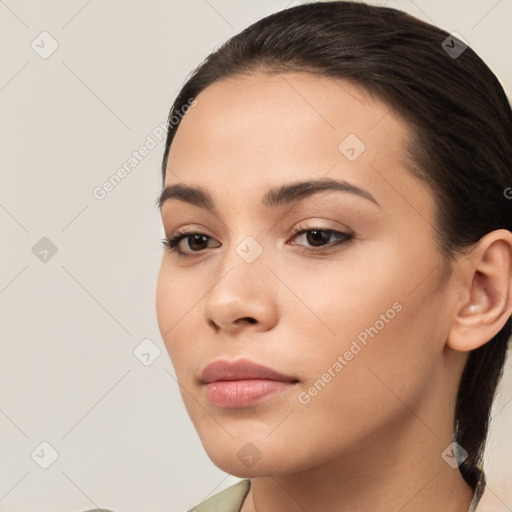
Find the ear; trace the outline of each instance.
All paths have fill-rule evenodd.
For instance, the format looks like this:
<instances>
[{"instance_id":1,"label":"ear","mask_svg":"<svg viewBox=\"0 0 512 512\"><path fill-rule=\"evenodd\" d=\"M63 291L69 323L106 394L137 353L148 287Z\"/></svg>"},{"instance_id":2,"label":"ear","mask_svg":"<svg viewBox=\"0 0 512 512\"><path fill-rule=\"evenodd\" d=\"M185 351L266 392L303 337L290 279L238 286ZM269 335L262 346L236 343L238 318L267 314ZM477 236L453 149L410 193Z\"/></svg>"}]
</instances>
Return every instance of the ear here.
<instances>
[{"instance_id":1,"label":"ear","mask_svg":"<svg viewBox=\"0 0 512 512\"><path fill-rule=\"evenodd\" d=\"M470 351L480 347L493 338L502 328L512 313L512 232L504 229L500 229L491 232L482 237L473 248L459 263L463 278L461 282L465 289L461 295L464 298L459 301L447 340L447 347L457 351Z\"/></svg>"}]
</instances>

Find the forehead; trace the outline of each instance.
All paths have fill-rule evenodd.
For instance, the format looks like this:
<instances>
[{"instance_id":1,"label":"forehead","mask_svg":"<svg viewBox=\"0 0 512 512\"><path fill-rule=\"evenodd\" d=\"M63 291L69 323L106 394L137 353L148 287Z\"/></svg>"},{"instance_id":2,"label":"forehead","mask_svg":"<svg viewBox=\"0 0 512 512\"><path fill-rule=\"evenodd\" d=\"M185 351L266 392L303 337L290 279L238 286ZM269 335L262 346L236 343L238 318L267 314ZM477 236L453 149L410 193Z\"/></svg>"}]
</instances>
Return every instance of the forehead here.
<instances>
[{"instance_id":1,"label":"forehead","mask_svg":"<svg viewBox=\"0 0 512 512\"><path fill-rule=\"evenodd\" d=\"M285 73L273 74L261 72L254 72L247 75L239 75L215 82L200 93L197 97L197 106L190 111L180 125L178 130L179 138L187 134L189 125L193 125L195 136L206 134L206 130L210 130L209 135L218 135L225 139L231 135L240 135L240 128L244 133L250 133L253 140L264 139L267 134L285 130L289 133L288 138L297 137L302 133L309 136L314 130L320 136L325 132L334 131L340 134L349 129L369 140L372 129L386 117L386 132L391 127L395 135L405 136L409 131L405 122L392 112L389 106L361 87L347 81L308 73ZM284 142L281 137L279 143Z\"/></svg>"},{"instance_id":2,"label":"forehead","mask_svg":"<svg viewBox=\"0 0 512 512\"><path fill-rule=\"evenodd\" d=\"M401 150L409 131L406 123L393 113L388 105L377 99L360 87L346 81L305 73L288 73L274 74L256 72L218 81L209 86L196 97L197 105L189 110L179 126L170 149L171 157L176 158L184 151L194 150L194 157L208 157L225 156L228 150L234 150L233 155L243 152L248 156L262 160L266 160L260 150L263 145L270 156L287 154L291 157L309 152L316 147L316 153L322 152L328 156L337 155L340 143L350 134L354 135L364 144L367 155L385 146L391 150ZM403 157L403 151L394 151L397 157Z\"/></svg>"},{"instance_id":3,"label":"forehead","mask_svg":"<svg viewBox=\"0 0 512 512\"><path fill-rule=\"evenodd\" d=\"M291 73L273 74L259 72L214 82L197 96L197 105L189 110L179 126L169 152L165 185L182 181L209 188L214 196L223 196L235 201L229 194L230 189L247 197L256 194L262 195L270 187L292 179L329 177L343 179L370 189L377 198L386 196L395 201L404 201L403 194L409 196L412 201L430 201L430 196L422 184L408 172L408 155L405 149L410 133L407 123L386 104L363 89L347 81L305 73Z\"/></svg>"}]
</instances>

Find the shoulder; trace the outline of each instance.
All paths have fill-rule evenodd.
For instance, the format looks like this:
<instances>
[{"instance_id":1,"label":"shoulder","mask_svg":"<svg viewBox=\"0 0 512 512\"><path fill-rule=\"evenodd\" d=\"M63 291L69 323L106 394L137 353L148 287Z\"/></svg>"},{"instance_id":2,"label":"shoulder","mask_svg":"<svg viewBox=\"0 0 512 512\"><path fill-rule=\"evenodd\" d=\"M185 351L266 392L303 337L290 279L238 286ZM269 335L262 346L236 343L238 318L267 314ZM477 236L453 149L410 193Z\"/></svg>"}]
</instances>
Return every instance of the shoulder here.
<instances>
[{"instance_id":1,"label":"shoulder","mask_svg":"<svg viewBox=\"0 0 512 512\"><path fill-rule=\"evenodd\" d=\"M250 489L250 479L245 479L212 496L199 504L187 510L187 512L239 512L242 505ZM103 509L91 509L83 512L112 512L111 510Z\"/></svg>"},{"instance_id":2,"label":"shoulder","mask_svg":"<svg viewBox=\"0 0 512 512\"><path fill-rule=\"evenodd\" d=\"M189 510L188 512L239 512L242 505L250 489L250 479L245 479L212 496Z\"/></svg>"}]
</instances>

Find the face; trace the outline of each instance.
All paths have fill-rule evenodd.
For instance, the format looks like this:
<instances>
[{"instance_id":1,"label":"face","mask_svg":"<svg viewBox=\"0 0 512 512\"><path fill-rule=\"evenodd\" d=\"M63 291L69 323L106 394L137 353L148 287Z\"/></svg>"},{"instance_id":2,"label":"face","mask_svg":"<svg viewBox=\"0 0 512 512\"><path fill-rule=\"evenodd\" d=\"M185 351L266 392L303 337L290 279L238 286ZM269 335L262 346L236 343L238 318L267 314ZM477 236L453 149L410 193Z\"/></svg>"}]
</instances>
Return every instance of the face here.
<instances>
[{"instance_id":1,"label":"face","mask_svg":"<svg viewBox=\"0 0 512 512\"><path fill-rule=\"evenodd\" d=\"M445 265L433 241L434 201L429 188L410 174L405 150L409 127L390 108L355 86L342 81L299 73L276 75L257 73L215 83L202 92L182 121L170 149L165 187L180 186L169 191L161 209L166 237L181 236L172 250L165 247L157 285L157 316L161 334L173 364L187 410L210 458L223 470L240 477L303 471L331 460L375 454L386 438L411 424L411 409L432 423L439 390L451 299ZM203 374L210 362L225 361L225 367ZM253 363L272 369L276 374L254 369ZM188 187L201 189L193 194Z\"/></svg>"}]
</instances>

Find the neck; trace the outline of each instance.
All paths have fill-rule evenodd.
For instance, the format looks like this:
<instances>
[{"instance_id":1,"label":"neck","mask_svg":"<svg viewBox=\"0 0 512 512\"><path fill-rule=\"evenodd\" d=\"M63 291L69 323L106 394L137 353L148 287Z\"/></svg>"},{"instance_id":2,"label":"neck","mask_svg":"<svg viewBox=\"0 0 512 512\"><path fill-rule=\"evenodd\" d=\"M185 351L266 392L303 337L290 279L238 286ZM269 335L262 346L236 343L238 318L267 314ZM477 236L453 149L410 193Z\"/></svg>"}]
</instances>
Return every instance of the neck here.
<instances>
[{"instance_id":1,"label":"neck","mask_svg":"<svg viewBox=\"0 0 512 512\"><path fill-rule=\"evenodd\" d=\"M440 438L417 418L412 418L413 428L389 429L390 434L385 439L381 436L361 444L365 447L351 453L345 451L326 463L295 474L259 476L251 479L251 487L241 512L295 512L299 511L316 512L334 510L341 512L378 510L382 512L429 512L434 509L446 512L466 512L473 498L473 489L465 482L458 469L450 467L441 457L441 453L451 442L451 433Z\"/></svg>"}]
</instances>

